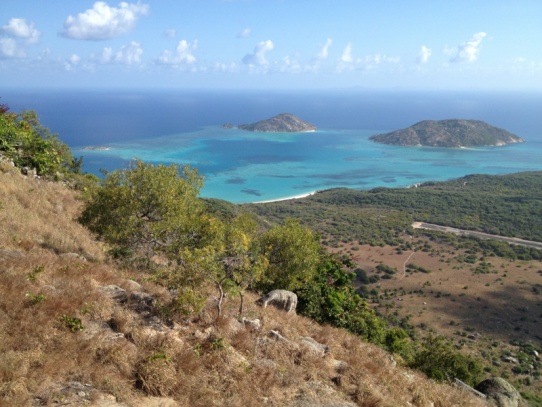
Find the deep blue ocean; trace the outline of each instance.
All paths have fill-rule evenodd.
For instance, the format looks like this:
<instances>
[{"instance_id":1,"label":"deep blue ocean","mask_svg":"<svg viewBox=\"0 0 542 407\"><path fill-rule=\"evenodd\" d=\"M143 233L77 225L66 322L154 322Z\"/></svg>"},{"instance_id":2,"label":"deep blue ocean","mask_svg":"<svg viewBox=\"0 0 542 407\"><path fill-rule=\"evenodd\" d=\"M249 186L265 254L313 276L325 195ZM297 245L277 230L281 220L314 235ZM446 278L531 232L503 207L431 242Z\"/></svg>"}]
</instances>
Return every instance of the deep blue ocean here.
<instances>
[{"instance_id":1,"label":"deep blue ocean","mask_svg":"<svg viewBox=\"0 0 542 407\"><path fill-rule=\"evenodd\" d=\"M9 105L12 111L31 109L38 113L40 121L72 148L75 155L84 157L84 170L100 175L100 169L111 170L124 167L134 158L157 163L179 163L197 167L205 177L205 185L201 195L229 200L236 203L264 201L302 195L315 191L336 187L367 189L380 186L403 187L426 181L451 179L474 173L499 174L542 169L542 93L500 93L372 91L364 90L320 91L295 91L95 90L5 89L0 92L1 102ZM472 149L441 149L425 147L400 147L377 144L367 140L371 135L407 127L419 121L455 118L482 120L525 138L526 143L501 147L487 147ZM317 126L319 130L313 133L254 133L221 127L226 123L237 124L254 122L285 112L291 113ZM109 147L106 151L86 150L90 146Z\"/></svg>"}]
</instances>

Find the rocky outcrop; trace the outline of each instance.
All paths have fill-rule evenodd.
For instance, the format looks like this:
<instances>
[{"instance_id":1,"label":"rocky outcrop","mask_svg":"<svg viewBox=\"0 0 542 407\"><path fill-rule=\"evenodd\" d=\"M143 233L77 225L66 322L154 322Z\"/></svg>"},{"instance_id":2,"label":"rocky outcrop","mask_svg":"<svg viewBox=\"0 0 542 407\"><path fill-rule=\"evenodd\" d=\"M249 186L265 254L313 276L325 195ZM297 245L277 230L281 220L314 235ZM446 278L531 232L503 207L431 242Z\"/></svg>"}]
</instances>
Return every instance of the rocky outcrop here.
<instances>
[{"instance_id":1,"label":"rocky outcrop","mask_svg":"<svg viewBox=\"0 0 542 407\"><path fill-rule=\"evenodd\" d=\"M304 132L315 131L317 128L313 125L304 121L290 113L284 113L265 120L250 124L242 124L236 127L243 130L257 132ZM224 127L229 128L234 127L230 125L224 125Z\"/></svg>"},{"instance_id":2,"label":"rocky outcrop","mask_svg":"<svg viewBox=\"0 0 542 407\"><path fill-rule=\"evenodd\" d=\"M523 406L521 395L512 385L505 380L499 377L493 377L483 381L475 387L476 390L486 395L492 404L497 407L514 407Z\"/></svg>"},{"instance_id":3,"label":"rocky outcrop","mask_svg":"<svg viewBox=\"0 0 542 407\"><path fill-rule=\"evenodd\" d=\"M523 139L503 129L492 126L482 121L474 120L446 120L434 121L430 120L422 121L408 128L395 131L388 133L371 136L370 140L381 143L394 145L409 146L452 147L451 148L485 146L501 146L514 143L520 143L525 141Z\"/></svg>"}]
</instances>

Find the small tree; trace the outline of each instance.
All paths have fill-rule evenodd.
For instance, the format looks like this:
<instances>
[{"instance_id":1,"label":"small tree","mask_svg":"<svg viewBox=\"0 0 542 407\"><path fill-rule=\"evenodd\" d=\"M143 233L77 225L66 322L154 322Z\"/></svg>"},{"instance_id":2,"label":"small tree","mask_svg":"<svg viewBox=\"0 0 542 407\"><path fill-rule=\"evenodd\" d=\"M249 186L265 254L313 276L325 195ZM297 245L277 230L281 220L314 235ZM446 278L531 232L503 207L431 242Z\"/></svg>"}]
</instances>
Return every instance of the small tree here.
<instances>
[{"instance_id":1,"label":"small tree","mask_svg":"<svg viewBox=\"0 0 542 407\"><path fill-rule=\"evenodd\" d=\"M262 236L262 248L264 256L268 259L269 265L261 288L268 289L278 288L290 290L295 290L302 287L305 283L311 280L314 276L319 259L320 247L317 237L311 230L300 225L298 220L288 219L284 225L272 228Z\"/></svg>"},{"instance_id":2,"label":"small tree","mask_svg":"<svg viewBox=\"0 0 542 407\"><path fill-rule=\"evenodd\" d=\"M260 281L268 265L268 260L262 255L257 235L258 226L255 220L248 214L241 214L230 221L226 226L224 238L224 250L221 260L222 268L218 275L218 285L220 293L219 310L220 317L220 307L224 292L221 285L225 282L230 282L234 284L235 290L239 293L240 297L239 316L243 314L244 298L244 291L254 284Z\"/></svg>"},{"instance_id":3,"label":"small tree","mask_svg":"<svg viewBox=\"0 0 542 407\"><path fill-rule=\"evenodd\" d=\"M180 259L177 255L182 247L205 246L200 241L206 238L201 220L203 206L198 197L199 191L203 184L202 178L196 170L176 165L155 165L136 160L129 168L108 173L101 188L97 189L87 204L79 219L85 225L103 239L115 247L115 253L125 255L148 264L153 255L159 254L164 255L166 259Z\"/></svg>"}]
</instances>

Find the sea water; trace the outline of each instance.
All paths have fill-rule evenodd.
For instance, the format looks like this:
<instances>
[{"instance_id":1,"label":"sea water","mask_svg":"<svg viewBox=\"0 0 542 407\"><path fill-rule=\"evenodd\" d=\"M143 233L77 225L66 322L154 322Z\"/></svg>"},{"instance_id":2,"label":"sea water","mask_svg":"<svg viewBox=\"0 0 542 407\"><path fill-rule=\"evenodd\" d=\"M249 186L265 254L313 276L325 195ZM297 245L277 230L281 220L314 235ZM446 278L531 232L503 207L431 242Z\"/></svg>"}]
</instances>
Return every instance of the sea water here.
<instances>
[{"instance_id":1,"label":"sea water","mask_svg":"<svg viewBox=\"0 0 542 407\"><path fill-rule=\"evenodd\" d=\"M154 91L146 90L112 91L10 90L2 92L2 101L16 111L27 109L36 110L42 122L71 147L75 155L84 157L84 169L95 174L124 167L135 158L154 163L176 163L198 168L206 181L201 196L225 199L237 203L265 201L303 195L319 190L340 187L367 189L381 186L405 187L428 181L446 180L470 174L503 174L521 171L542 170L542 94L493 93L381 92L363 90L317 91ZM368 140L371 135L407 127L421 120L436 120L454 118L482 120L521 136L527 142L500 147L457 148L405 147L378 144ZM256 133L222 127L224 123L236 124L256 122L287 111L317 126L317 132L297 133Z\"/></svg>"}]
</instances>

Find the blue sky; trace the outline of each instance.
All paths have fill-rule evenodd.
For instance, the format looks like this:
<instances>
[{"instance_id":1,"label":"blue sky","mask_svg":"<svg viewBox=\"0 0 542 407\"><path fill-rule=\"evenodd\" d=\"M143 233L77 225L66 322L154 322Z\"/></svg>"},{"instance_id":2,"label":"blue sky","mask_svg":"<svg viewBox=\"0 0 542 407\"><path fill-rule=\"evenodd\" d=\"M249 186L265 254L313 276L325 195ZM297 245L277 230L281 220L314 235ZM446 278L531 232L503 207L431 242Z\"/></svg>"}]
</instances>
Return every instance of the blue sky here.
<instances>
[{"instance_id":1,"label":"blue sky","mask_svg":"<svg viewBox=\"0 0 542 407\"><path fill-rule=\"evenodd\" d=\"M138 1L0 0L0 87L98 87L145 88L310 89L337 88L469 90L542 90L542 1L538 0L285 0L144 0Z\"/></svg>"}]
</instances>

